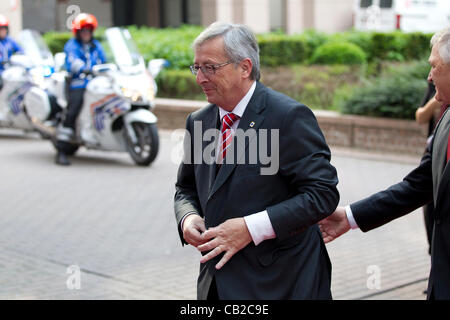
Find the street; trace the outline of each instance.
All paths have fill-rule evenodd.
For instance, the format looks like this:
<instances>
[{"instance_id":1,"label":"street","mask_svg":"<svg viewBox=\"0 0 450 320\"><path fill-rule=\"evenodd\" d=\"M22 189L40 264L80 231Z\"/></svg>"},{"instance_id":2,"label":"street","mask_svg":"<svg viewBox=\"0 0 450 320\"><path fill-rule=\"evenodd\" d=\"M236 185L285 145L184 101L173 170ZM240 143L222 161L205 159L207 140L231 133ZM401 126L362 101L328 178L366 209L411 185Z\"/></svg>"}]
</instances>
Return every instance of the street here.
<instances>
[{"instance_id":1,"label":"street","mask_svg":"<svg viewBox=\"0 0 450 320\"><path fill-rule=\"evenodd\" d=\"M51 143L40 139L35 135L0 129L0 162L2 182L0 186L0 299L195 299L199 254L192 246L181 247L173 211L173 201L177 164L171 161L171 153L174 146L170 131L160 131L160 152L155 162L149 167L137 167L127 154L92 151L81 148L69 168L54 165L54 151ZM334 299L424 299L430 261L422 213L421 209L367 234L355 229L327 246L333 266L332 290ZM387 159L383 156L366 156L360 153L356 155L350 151L333 149L332 162L337 169L340 181L341 205L345 205L400 181L420 160ZM74 288L70 283L73 266L80 268L79 286Z\"/></svg>"}]
</instances>

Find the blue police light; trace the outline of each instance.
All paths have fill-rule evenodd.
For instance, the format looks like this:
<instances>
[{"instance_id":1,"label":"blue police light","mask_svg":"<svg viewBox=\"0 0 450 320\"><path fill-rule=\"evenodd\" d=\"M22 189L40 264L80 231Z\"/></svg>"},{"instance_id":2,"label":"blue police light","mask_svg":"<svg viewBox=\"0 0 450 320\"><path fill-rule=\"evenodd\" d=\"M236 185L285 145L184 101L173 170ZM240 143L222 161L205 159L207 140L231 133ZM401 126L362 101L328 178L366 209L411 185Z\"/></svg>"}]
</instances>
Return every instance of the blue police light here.
<instances>
[{"instance_id":1,"label":"blue police light","mask_svg":"<svg viewBox=\"0 0 450 320\"><path fill-rule=\"evenodd\" d=\"M44 77L48 77L52 75L53 72L54 74L54 68L50 66L43 66L42 70L43 74Z\"/></svg>"}]
</instances>

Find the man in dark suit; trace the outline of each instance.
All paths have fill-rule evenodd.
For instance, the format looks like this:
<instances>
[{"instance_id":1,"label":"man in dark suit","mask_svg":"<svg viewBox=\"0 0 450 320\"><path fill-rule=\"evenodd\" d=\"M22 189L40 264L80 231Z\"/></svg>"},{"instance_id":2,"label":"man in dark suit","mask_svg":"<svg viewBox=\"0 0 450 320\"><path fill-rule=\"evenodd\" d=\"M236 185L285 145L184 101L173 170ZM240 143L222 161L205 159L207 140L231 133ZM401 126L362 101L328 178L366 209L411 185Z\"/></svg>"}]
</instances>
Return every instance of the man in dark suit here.
<instances>
[{"instance_id":1,"label":"man in dark suit","mask_svg":"<svg viewBox=\"0 0 450 320\"><path fill-rule=\"evenodd\" d=\"M314 116L309 108L259 83L259 50L255 37L246 26L214 22L194 42L195 59L191 70L211 105L189 115L186 123L185 156L179 168L175 196L175 213L182 243L194 245L203 253L198 281L198 299L330 299L331 264L318 227L316 223L333 212L340 200L336 187L338 180L335 168L330 163L330 151ZM272 159L271 169L260 153L265 149ZM216 139L203 139L212 130L217 132ZM240 151L238 142L242 133L247 133ZM212 140L217 147L211 151L207 142Z\"/></svg>"},{"instance_id":2,"label":"man in dark suit","mask_svg":"<svg viewBox=\"0 0 450 320\"><path fill-rule=\"evenodd\" d=\"M329 242L343 234L351 228L359 228L365 232L383 225L412 211L432 201L435 207L434 226L431 254L432 261L428 287L428 299L450 299L450 161L450 113L448 109L437 125L433 139L419 166L405 177L403 181L387 189L344 208L340 206L334 214L320 222L320 226L325 242ZM429 61L431 65L431 69L428 80L434 82L437 91L436 98L440 102L449 104L450 100L450 27L434 35L432 39L432 50Z\"/></svg>"}]
</instances>

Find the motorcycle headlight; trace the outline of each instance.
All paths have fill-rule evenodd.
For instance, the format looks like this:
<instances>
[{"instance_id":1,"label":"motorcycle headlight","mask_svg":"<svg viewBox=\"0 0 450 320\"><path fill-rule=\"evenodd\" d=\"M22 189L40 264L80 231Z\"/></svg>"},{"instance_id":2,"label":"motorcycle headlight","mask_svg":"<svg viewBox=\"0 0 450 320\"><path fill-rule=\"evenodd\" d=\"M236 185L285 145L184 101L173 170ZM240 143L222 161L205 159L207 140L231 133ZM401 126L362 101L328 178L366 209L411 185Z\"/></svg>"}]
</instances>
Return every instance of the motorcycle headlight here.
<instances>
[{"instance_id":1,"label":"motorcycle headlight","mask_svg":"<svg viewBox=\"0 0 450 320\"><path fill-rule=\"evenodd\" d=\"M125 87L122 87L121 90L122 90L122 94L125 96L123 97L130 98L133 96L133 90L130 89Z\"/></svg>"},{"instance_id":2,"label":"motorcycle headlight","mask_svg":"<svg viewBox=\"0 0 450 320\"><path fill-rule=\"evenodd\" d=\"M124 97L129 99L133 102L140 103L150 100L150 101L154 99L154 93L152 88L151 88L146 91L141 92L141 90L134 90L126 87L122 87L121 90Z\"/></svg>"}]
</instances>

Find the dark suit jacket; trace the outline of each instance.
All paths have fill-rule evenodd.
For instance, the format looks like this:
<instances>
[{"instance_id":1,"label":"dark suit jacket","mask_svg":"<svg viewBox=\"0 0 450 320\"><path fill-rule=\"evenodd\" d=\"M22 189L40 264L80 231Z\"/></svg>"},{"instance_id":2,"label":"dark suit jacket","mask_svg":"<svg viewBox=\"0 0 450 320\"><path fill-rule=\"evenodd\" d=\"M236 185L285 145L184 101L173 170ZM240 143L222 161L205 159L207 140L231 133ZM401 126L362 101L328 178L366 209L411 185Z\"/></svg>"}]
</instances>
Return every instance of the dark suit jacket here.
<instances>
[{"instance_id":1,"label":"dark suit jacket","mask_svg":"<svg viewBox=\"0 0 450 320\"><path fill-rule=\"evenodd\" d=\"M404 215L434 200L435 212L435 217L431 251L432 263L429 280L428 299L432 293L435 299L450 299L450 165L446 164L446 156L450 125L450 113L448 109L436 128L434 140L422 159L420 165L403 179L404 180L388 189L351 205L352 211L356 222L362 231L366 232Z\"/></svg>"},{"instance_id":2,"label":"dark suit jacket","mask_svg":"<svg viewBox=\"0 0 450 320\"><path fill-rule=\"evenodd\" d=\"M215 177L216 164L190 164L183 161L179 168L175 198L175 212L181 239L185 244L180 227L181 217L190 212L195 212L204 217L206 228L216 226L231 218L240 217L267 210L277 238L264 241L256 247L252 242L232 257L219 272L214 267L222 255L201 265L198 283L198 299L206 299L211 282L214 277L220 299L330 299L331 264L319 230L316 223L333 212L340 200L336 187L338 180L335 168L330 163L330 152L315 118L310 109L286 96L267 88L258 82L254 93L239 123L239 128L246 130L252 128L259 132L263 129L279 129L280 167L275 175L260 175L261 163L253 164L223 164ZM194 131L194 121L201 121L204 133L207 129L218 128L219 114L217 105L210 105L188 116L186 127L193 140L185 145L193 151L194 140L199 138ZM248 157L248 140L245 153Z\"/></svg>"}]
</instances>

